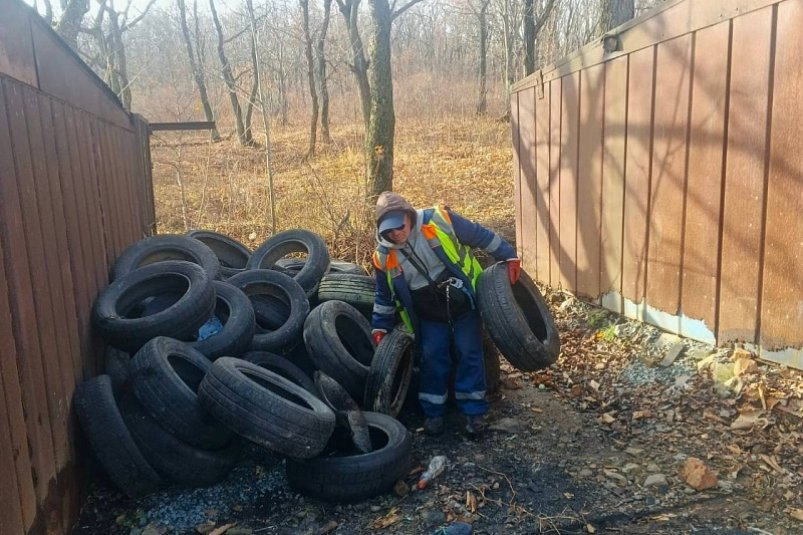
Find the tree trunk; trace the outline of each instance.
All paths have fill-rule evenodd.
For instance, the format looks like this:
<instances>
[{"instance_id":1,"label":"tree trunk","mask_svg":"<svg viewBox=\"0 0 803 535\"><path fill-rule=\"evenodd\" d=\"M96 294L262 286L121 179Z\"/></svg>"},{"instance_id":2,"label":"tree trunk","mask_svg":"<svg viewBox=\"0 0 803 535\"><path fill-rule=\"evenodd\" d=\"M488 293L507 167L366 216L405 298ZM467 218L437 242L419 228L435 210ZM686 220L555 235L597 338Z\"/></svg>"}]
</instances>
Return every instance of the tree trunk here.
<instances>
[{"instance_id":1,"label":"tree trunk","mask_svg":"<svg viewBox=\"0 0 803 535\"><path fill-rule=\"evenodd\" d=\"M215 6L214 0L209 0L210 9L217 34L217 49L222 68L223 77L227 88L233 111L236 126L236 130L240 144L244 146L252 146L252 140L250 131L246 131L242 119L242 112L236 92L235 82L230 64L225 53L223 31Z\"/></svg>"},{"instance_id":2,"label":"tree trunk","mask_svg":"<svg viewBox=\"0 0 803 535\"><path fill-rule=\"evenodd\" d=\"M524 36L523 34L525 49L525 77L535 71L535 29L534 0L525 0L524 25Z\"/></svg>"},{"instance_id":3,"label":"tree trunk","mask_svg":"<svg viewBox=\"0 0 803 535\"><path fill-rule=\"evenodd\" d=\"M325 46L331 14L331 4L332 0L324 0L324 12L321 30L317 42L317 72L321 105L320 111L321 125L321 135L323 143L330 144L331 140L329 124L329 102L328 85L326 71L326 63Z\"/></svg>"},{"instance_id":4,"label":"tree trunk","mask_svg":"<svg viewBox=\"0 0 803 535\"><path fill-rule=\"evenodd\" d=\"M620 25L634 17L635 9L634 0L605 0L602 7L603 29L606 32Z\"/></svg>"},{"instance_id":5,"label":"tree trunk","mask_svg":"<svg viewBox=\"0 0 803 535\"><path fill-rule=\"evenodd\" d=\"M365 57L364 48L359 32L358 19L358 15L360 0L337 0L338 5L347 27L352 53L352 62L350 68L354 75L356 80L361 101L364 126L368 131L371 115L371 90L368 75L368 62Z\"/></svg>"},{"instance_id":6,"label":"tree trunk","mask_svg":"<svg viewBox=\"0 0 803 535\"><path fill-rule=\"evenodd\" d=\"M67 0L61 4L63 9L62 15L55 27L56 31L73 50L77 50L77 36L80 30L82 21L85 15L90 10L89 0Z\"/></svg>"},{"instance_id":7,"label":"tree trunk","mask_svg":"<svg viewBox=\"0 0 803 535\"><path fill-rule=\"evenodd\" d=\"M370 193L374 198L384 191L392 190L393 180L393 157L395 126L391 64L391 50L390 39L392 16L388 0L371 0L370 4L373 26L370 71L371 100L370 119L366 137L367 160L369 164L368 172Z\"/></svg>"},{"instance_id":8,"label":"tree trunk","mask_svg":"<svg viewBox=\"0 0 803 535\"><path fill-rule=\"evenodd\" d=\"M256 32L252 30L250 42L252 66L252 83L246 107L244 123L245 132L250 139L252 144L256 144L253 140L252 117L254 106L258 96L259 84L258 73L259 69L257 51ZM246 1L252 19L249 26L254 26L255 22L253 19L253 6L251 0Z\"/></svg>"},{"instance_id":9,"label":"tree trunk","mask_svg":"<svg viewBox=\"0 0 803 535\"><path fill-rule=\"evenodd\" d=\"M279 94L279 104L280 124L285 127L289 121L289 107L287 95L287 73L285 69L284 50L283 44L279 43L279 64L277 72L277 82Z\"/></svg>"},{"instance_id":10,"label":"tree trunk","mask_svg":"<svg viewBox=\"0 0 803 535\"><path fill-rule=\"evenodd\" d=\"M479 25L479 94L476 112L479 116L485 114L487 109L487 61L488 39L488 24L487 11L490 0L483 0L479 12L477 14Z\"/></svg>"},{"instance_id":11,"label":"tree trunk","mask_svg":"<svg viewBox=\"0 0 803 535\"><path fill-rule=\"evenodd\" d=\"M311 102L311 113L309 143L308 149L306 157L310 158L314 156L315 152L317 128L318 116L319 111L318 104L318 98L315 83L315 64L313 54L313 47L309 23L309 9L308 0L299 0L302 13L302 27L304 38L304 48L307 65L307 75L309 91Z\"/></svg>"},{"instance_id":12,"label":"tree trunk","mask_svg":"<svg viewBox=\"0 0 803 535\"><path fill-rule=\"evenodd\" d=\"M178 0L178 5L182 32L186 47L193 77L198 88L206 120L211 122L214 121L214 117L209 100L203 71L200 62L200 58L196 58L195 52L193 48L191 36L188 24L187 25L186 9L184 0ZM216 142L220 140L220 134L215 126L211 132L211 137L212 141Z\"/></svg>"}]
</instances>

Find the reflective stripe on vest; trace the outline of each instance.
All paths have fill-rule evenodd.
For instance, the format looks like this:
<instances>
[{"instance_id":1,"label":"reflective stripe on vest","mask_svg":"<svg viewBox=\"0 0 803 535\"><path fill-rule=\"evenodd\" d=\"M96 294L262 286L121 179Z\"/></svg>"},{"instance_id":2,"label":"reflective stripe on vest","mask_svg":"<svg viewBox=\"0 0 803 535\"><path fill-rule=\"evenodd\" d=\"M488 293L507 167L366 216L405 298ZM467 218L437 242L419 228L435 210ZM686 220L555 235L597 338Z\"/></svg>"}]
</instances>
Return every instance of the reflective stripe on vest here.
<instances>
[{"instance_id":1,"label":"reflective stripe on vest","mask_svg":"<svg viewBox=\"0 0 803 535\"><path fill-rule=\"evenodd\" d=\"M395 303L403 323L411 334L415 331L409 314L402 304L397 295L393 283L393 278L397 276L401 276L402 272L395 249L387 253L376 250L373 256L374 265L378 269L385 272L389 289L391 293L391 298Z\"/></svg>"},{"instance_id":2,"label":"reflective stripe on vest","mask_svg":"<svg viewBox=\"0 0 803 535\"><path fill-rule=\"evenodd\" d=\"M455 234L449 213L439 205L433 208L433 214L429 223L422 225L422 233L432 249L441 246L449 261L456 265L472 284L472 289L476 290L476 283L483 269L472 253L469 246L461 244Z\"/></svg>"}]
</instances>

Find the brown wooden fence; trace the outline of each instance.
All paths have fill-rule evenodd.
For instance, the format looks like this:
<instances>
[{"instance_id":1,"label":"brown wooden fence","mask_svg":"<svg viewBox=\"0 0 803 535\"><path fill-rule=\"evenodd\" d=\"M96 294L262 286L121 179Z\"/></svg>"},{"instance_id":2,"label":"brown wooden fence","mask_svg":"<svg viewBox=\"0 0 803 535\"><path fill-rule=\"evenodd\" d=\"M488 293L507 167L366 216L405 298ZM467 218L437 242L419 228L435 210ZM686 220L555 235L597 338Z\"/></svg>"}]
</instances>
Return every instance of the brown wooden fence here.
<instances>
[{"instance_id":1,"label":"brown wooden fence","mask_svg":"<svg viewBox=\"0 0 803 535\"><path fill-rule=\"evenodd\" d=\"M512 102L518 241L525 266L542 281L590 298L613 310L687 336L713 343L743 342L766 358L803 368L803 54L803 0L754 0L704 1L676 0L611 32L608 40L586 46L580 52L532 75L515 85Z\"/></svg>"},{"instance_id":2,"label":"brown wooden fence","mask_svg":"<svg viewBox=\"0 0 803 535\"><path fill-rule=\"evenodd\" d=\"M154 221L147 124L140 118L127 115L105 85L84 65L31 9L16 0L0 0L0 475L0 534L68 533L76 518L85 483L79 464L81 444L71 403L75 385L103 369L100 350L90 331L90 310L97 292L108 283L109 264L124 247L152 232Z\"/></svg>"}]
</instances>

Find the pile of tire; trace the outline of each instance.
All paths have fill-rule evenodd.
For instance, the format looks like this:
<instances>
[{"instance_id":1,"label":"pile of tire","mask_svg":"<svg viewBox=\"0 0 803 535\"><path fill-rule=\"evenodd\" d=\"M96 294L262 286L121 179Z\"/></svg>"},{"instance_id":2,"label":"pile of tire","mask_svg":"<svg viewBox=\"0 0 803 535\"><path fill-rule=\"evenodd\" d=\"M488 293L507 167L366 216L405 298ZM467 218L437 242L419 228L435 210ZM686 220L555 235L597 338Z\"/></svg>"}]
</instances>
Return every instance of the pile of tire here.
<instances>
[{"instance_id":1,"label":"pile of tire","mask_svg":"<svg viewBox=\"0 0 803 535\"><path fill-rule=\"evenodd\" d=\"M94 331L107 342L106 373L78 385L74 399L79 420L101 465L121 491L136 498L168 485L205 486L224 478L237 461L244 439L286 457L287 476L293 490L318 498L336 501L355 501L388 491L406 474L411 458L410 435L396 418L406 396L413 367L412 338L401 331L393 332L375 349L368 319L373 302L373 280L359 266L342 261L331 261L323 239L311 232L298 229L275 234L254 251L222 234L206 231L148 237L123 251L113 266L110 285L97 296L92 313Z\"/></svg>"}]
</instances>

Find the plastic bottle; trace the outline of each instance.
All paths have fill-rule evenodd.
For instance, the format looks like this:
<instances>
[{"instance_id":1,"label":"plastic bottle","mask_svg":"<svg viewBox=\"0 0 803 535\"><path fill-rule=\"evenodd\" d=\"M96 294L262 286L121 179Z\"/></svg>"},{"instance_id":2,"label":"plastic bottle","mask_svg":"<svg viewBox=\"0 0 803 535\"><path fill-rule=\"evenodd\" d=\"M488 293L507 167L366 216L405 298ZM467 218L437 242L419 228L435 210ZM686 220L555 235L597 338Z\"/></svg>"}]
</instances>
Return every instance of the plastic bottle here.
<instances>
[{"instance_id":1,"label":"plastic bottle","mask_svg":"<svg viewBox=\"0 0 803 535\"><path fill-rule=\"evenodd\" d=\"M427 469L422 474L418 483L418 488L422 489L426 488L429 482L434 479L442 473L446 465L447 460L445 456L439 455L432 458Z\"/></svg>"}]
</instances>

